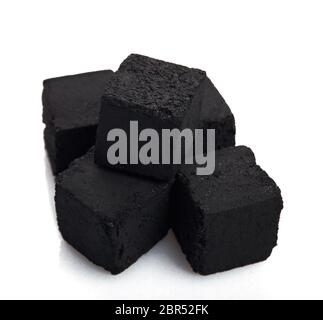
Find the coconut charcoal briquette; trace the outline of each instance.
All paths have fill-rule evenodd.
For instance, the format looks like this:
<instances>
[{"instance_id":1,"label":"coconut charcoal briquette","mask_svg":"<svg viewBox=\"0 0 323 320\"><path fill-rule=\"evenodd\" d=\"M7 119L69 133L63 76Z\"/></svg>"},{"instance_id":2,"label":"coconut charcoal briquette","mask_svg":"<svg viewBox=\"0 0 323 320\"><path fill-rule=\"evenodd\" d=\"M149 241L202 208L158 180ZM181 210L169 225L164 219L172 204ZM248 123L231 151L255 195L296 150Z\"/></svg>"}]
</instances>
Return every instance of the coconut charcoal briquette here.
<instances>
[{"instance_id":1,"label":"coconut charcoal briquette","mask_svg":"<svg viewBox=\"0 0 323 320\"><path fill-rule=\"evenodd\" d=\"M87 152L90 147L94 145L100 107L101 97L107 81L114 72L108 70L100 71L48 79L43 82L43 92L42 96L43 106L43 121L46 126L44 132L44 138L46 147L54 174L56 174L65 169L71 161Z\"/></svg>"},{"instance_id":2,"label":"coconut charcoal briquette","mask_svg":"<svg viewBox=\"0 0 323 320\"><path fill-rule=\"evenodd\" d=\"M212 119L216 119L215 126L220 128L219 123L223 124L223 135L230 134L228 138L220 138L218 146L234 144L234 120L231 112L227 105L223 102L218 92L207 77L205 72L135 54L131 54L122 64L119 69L110 79L102 99L102 106L96 141L95 160L97 164L104 166L112 166L119 169L142 175L164 180L171 179L178 168L171 164L162 164L162 151L159 152L159 162L155 164L142 164L139 160L137 165L131 159L130 153L134 154L130 148L130 121L138 121L138 133L147 128L151 128L157 131L162 138L162 130L176 128L181 130L185 128L195 129L200 127L204 124L211 126ZM108 132L116 128L124 130L128 138L127 145L127 163L112 164L107 160L108 149L116 142L107 140ZM221 101L215 108L216 100ZM139 142L138 149L144 144ZM161 149L161 140L158 145Z\"/></svg>"},{"instance_id":3,"label":"coconut charcoal briquette","mask_svg":"<svg viewBox=\"0 0 323 320\"><path fill-rule=\"evenodd\" d=\"M92 262L108 270L113 274L118 274L127 268L151 248L166 235L170 227L169 214L169 201L170 183L155 182L98 167L94 162L92 149L87 154L71 163L68 169L57 176L55 201L59 228L64 239Z\"/></svg>"},{"instance_id":4,"label":"coconut charcoal briquette","mask_svg":"<svg viewBox=\"0 0 323 320\"><path fill-rule=\"evenodd\" d=\"M252 151L248 147L240 146L233 148L226 148L215 152L216 166L214 174L209 176L197 176L193 167L186 166L178 173L176 182L172 191L171 203L173 219L172 223L174 231L183 251L195 272L206 275L261 261L267 259L276 245L279 219L283 205L280 190L273 180L257 165Z\"/></svg>"}]
</instances>

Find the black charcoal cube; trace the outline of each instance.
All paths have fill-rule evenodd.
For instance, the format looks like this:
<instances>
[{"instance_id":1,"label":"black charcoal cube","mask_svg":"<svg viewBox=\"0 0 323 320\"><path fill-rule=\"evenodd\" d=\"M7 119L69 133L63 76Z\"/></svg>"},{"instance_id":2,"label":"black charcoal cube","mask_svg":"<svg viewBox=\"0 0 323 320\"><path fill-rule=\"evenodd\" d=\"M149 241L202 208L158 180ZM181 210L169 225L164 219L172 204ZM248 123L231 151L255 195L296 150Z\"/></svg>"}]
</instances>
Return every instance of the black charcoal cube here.
<instances>
[{"instance_id":1,"label":"black charcoal cube","mask_svg":"<svg viewBox=\"0 0 323 320\"><path fill-rule=\"evenodd\" d=\"M90 147L94 145L100 107L101 98L107 81L114 72L107 70L94 72L86 73L70 76L48 79L43 82L43 93L42 97L43 103L43 121L46 125L44 132L44 138L46 147L54 174L66 169L70 162L85 153Z\"/></svg>"},{"instance_id":2,"label":"black charcoal cube","mask_svg":"<svg viewBox=\"0 0 323 320\"><path fill-rule=\"evenodd\" d=\"M239 147L223 149L215 153L216 161L216 166L214 174L209 176L197 176L194 167L185 167L178 173L176 182L172 191L171 203L173 219L172 223L174 231L183 251L195 272L206 275L231 269L267 259L276 245L279 219L283 205L280 190L275 183L256 163L253 152L248 147Z\"/></svg>"},{"instance_id":3,"label":"black charcoal cube","mask_svg":"<svg viewBox=\"0 0 323 320\"><path fill-rule=\"evenodd\" d=\"M219 137L218 146L234 144L235 127L232 113L206 75L204 71L189 68L139 55L132 54L122 63L119 69L109 81L105 92L102 98L102 106L97 135L95 157L96 163L102 166L109 166L126 171L163 180L167 180L173 177L179 166L172 166L172 159L168 165L162 162L161 139L159 143L159 163L142 164L139 160L137 165L131 159L130 125L130 121L138 121L138 130L139 134L143 129L150 128L155 129L161 138L163 129L183 129L188 128L192 129L199 128L204 124L211 128L212 124L223 131L222 135L231 135L227 138ZM116 128L124 130L128 136L127 147L127 163L110 164L107 158L108 150L115 141L107 141L108 132ZM138 142L139 150L146 142Z\"/></svg>"},{"instance_id":4,"label":"black charcoal cube","mask_svg":"<svg viewBox=\"0 0 323 320\"><path fill-rule=\"evenodd\" d=\"M167 234L170 226L169 215L169 201L170 183L163 183L151 181L133 176L129 176L116 171L102 169L94 163L93 148L87 154L71 163L68 169L57 176L55 201L59 228L64 239L92 262L108 270L113 274L118 274L135 262L139 257L145 253Z\"/></svg>"}]
</instances>

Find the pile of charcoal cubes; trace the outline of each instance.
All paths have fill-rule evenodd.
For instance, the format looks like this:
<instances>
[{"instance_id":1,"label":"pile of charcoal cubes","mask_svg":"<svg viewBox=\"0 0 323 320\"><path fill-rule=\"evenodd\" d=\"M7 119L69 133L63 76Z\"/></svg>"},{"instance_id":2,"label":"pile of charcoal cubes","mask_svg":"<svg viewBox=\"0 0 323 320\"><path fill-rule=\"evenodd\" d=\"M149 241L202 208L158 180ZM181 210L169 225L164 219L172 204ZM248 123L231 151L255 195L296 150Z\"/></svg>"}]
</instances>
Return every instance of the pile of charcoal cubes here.
<instances>
[{"instance_id":1,"label":"pile of charcoal cubes","mask_svg":"<svg viewBox=\"0 0 323 320\"><path fill-rule=\"evenodd\" d=\"M269 257L277 242L278 224L283 204L280 190L273 180L257 164L252 150L245 146L235 146L235 121L232 112L205 72L135 54L132 54L124 60L116 72L106 70L44 80L42 97L43 105L44 139L51 166L56 178L56 191L55 200L59 230L66 241L91 261L114 274L122 272L148 251L172 229L194 272L206 275L265 260ZM215 169L212 175L198 176L193 164L180 166L147 164L109 166L106 160L107 141L106 134L110 128L120 128L129 131L129 121L138 121L141 128L215 129Z\"/></svg>"}]
</instances>

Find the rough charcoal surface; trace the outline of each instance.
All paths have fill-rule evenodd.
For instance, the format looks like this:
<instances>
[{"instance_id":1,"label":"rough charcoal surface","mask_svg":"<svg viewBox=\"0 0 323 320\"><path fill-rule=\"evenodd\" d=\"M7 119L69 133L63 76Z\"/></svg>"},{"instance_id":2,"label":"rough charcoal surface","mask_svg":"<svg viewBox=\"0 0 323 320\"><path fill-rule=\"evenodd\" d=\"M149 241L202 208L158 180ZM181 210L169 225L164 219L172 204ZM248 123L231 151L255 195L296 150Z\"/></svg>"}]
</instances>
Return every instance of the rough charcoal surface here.
<instances>
[{"instance_id":1,"label":"rough charcoal surface","mask_svg":"<svg viewBox=\"0 0 323 320\"><path fill-rule=\"evenodd\" d=\"M43 92L42 96L43 106L43 121L46 126L44 132L44 138L46 147L54 174L56 174L65 169L71 161L84 154L90 147L94 145L100 107L101 98L107 81L114 72L107 70L100 71L48 79L43 82Z\"/></svg>"},{"instance_id":2,"label":"rough charcoal surface","mask_svg":"<svg viewBox=\"0 0 323 320\"><path fill-rule=\"evenodd\" d=\"M208 79L205 86L206 86L204 101L200 119L199 128L206 129L216 129L215 142L215 148L216 150L227 147L235 146L235 136L236 132L235 121L234 116L226 102L219 92L215 87L213 83ZM208 150L207 149L206 144L206 131L204 131L204 151Z\"/></svg>"},{"instance_id":3,"label":"rough charcoal surface","mask_svg":"<svg viewBox=\"0 0 323 320\"><path fill-rule=\"evenodd\" d=\"M204 94L200 117L200 121L197 126L204 129L216 129L217 133L216 138L216 149L218 149L235 145L235 119L229 107L224 99L209 78L205 78L204 87L205 85ZM152 78L156 73L155 69L160 68L162 74L166 74L170 70L175 69L175 76L178 72L177 67L186 74L187 68L185 67L172 64L153 59L147 59L147 57L135 54L131 54L120 66L118 72L132 73L136 76L140 75L144 75L152 69L154 70L151 76ZM196 86L195 82L200 78L197 75L194 82L194 78L187 84L191 84L191 87L184 82L183 96L178 98L175 88L183 86L183 84L178 80L182 77L173 77L167 84L171 93L163 97L163 92L158 92L156 99L166 102L163 104L172 108L175 115L181 102L185 102L187 95L191 95L190 89ZM110 87L107 91L112 95L117 92L115 89ZM153 104L152 108L157 108L157 105L153 99ZM173 93L174 103L170 99ZM165 114L172 113L168 109ZM196 72L200 72L202 74L198 69Z\"/></svg>"},{"instance_id":4,"label":"rough charcoal surface","mask_svg":"<svg viewBox=\"0 0 323 320\"><path fill-rule=\"evenodd\" d=\"M248 147L240 146L231 148L226 148L216 152L216 166L214 174L209 176L197 176L193 167L187 166L178 173L171 197L172 225L177 238L184 252L194 271L204 275L215 273L257 262L267 259L276 245L280 213L283 206L280 190L275 183L256 163L253 152Z\"/></svg>"},{"instance_id":5,"label":"rough charcoal surface","mask_svg":"<svg viewBox=\"0 0 323 320\"><path fill-rule=\"evenodd\" d=\"M206 73L203 71L182 66L134 54L128 57L121 65L115 76L105 91L104 99L121 99L129 102L131 108L138 109L138 112L164 120L172 122L176 127L181 127L186 116L192 100L196 94L199 87L206 78Z\"/></svg>"},{"instance_id":6,"label":"rough charcoal surface","mask_svg":"<svg viewBox=\"0 0 323 320\"><path fill-rule=\"evenodd\" d=\"M73 162L68 169L57 176L55 201L59 228L64 239L71 245L94 263L108 270L113 274L118 274L135 262L139 257L145 253L167 234L170 226L169 215L169 201L170 183L160 183L128 175L115 171L101 169L94 163L93 148L87 154Z\"/></svg>"},{"instance_id":7,"label":"rough charcoal surface","mask_svg":"<svg viewBox=\"0 0 323 320\"><path fill-rule=\"evenodd\" d=\"M108 131L114 128L122 128L129 135L129 121L134 120L139 122L139 132L146 128L154 128L161 138L161 129L169 129L200 128L205 125L211 128L213 124L223 131L222 135L230 135L230 137L218 137L217 147L234 145L235 128L233 115L221 96L207 77L205 72L135 54L131 54L120 66L119 69L110 79L102 99L102 105L96 143L95 159L98 165L109 166L106 156L108 148L115 142L108 142L106 138ZM119 164L113 166L122 170L163 180L167 180L173 177L177 169L174 165L158 165L154 164L146 165L131 165Z\"/></svg>"}]
</instances>

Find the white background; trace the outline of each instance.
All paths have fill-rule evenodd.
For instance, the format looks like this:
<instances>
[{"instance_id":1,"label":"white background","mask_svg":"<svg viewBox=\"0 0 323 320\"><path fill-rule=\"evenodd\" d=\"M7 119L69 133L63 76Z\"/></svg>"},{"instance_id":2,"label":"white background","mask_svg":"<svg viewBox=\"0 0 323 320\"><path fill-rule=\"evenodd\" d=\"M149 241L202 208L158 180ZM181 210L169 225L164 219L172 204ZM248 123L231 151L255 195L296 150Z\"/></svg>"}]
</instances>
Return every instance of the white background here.
<instances>
[{"instance_id":1,"label":"white background","mask_svg":"<svg viewBox=\"0 0 323 320\"><path fill-rule=\"evenodd\" d=\"M323 255L322 164L323 54L323 5L321 0L221 1L64 1L19 1L11 0L0 3L0 138L1 146L0 171L0 298L81 298L126 299L130 298L205 299L323 298ZM205 70L228 102L236 118L237 130L237 143L250 146L255 152L258 162L276 181L282 190L285 208L282 212L279 235L279 244L266 262L207 277L200 276L192 272L172 234L162 241L134 265L119 276L113 276L91 264L62 241L55 222L53 180L44 151L41 119L42 107L41 102L42 80L51 77L109 68L116 70L123 59L132 52L139 53Z\"/></svg>"}]
</instances>

